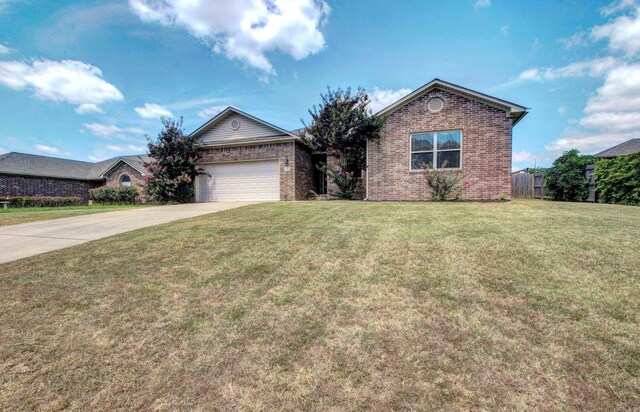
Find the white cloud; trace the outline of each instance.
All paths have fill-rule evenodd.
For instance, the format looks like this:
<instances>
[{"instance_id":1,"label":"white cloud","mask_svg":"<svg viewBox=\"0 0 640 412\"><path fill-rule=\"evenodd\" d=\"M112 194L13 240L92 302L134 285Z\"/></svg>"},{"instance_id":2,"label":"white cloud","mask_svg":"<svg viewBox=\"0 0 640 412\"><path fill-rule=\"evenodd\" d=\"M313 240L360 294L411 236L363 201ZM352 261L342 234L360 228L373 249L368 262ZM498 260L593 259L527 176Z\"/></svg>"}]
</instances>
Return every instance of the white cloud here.
<instances>
[{"instance_id":1,"label":"white cloud","mask_svg":"<svg viewBox=\"0 0 640 412\"><path fill-rule=\"evenodd\" d=\"M370 102L368 108L372 110L374 114L375 113L390 105L405 96L409 94L413 90L406 88L402 88L397 90L389 89L380 89L376 87L373 92L369 94Z\"/></svg>"},{"instance_id":2,"label":"white cloud","mask_svg":"<svg viewBox=\"0 0 640 412\"><path fill-rule=\"evenodd\" d=\"M55 147L40 144L36 144L34 147L35 150L45 153L52 154L62 154L61 150Z\"/></svg>"},{"instance_id":3,"label":"white cloud","mask_svg":"<svg viewBox=\"0 0 640 412\"><path fill-rule=\"evenodd\" d=\"M512 157L512 161L515 162L522 162L531 163L535 161L535 157L534 154L527 151L520 151L518 152L514 152Z\"/></svg>"},{"instance_id":4,"label":"white cloud","mask_svg":"<svg viewBox=\"0 0 640 412\"><path fill-rule=\"evenodd\" d=\"M507 37L510 35L510 27L506 25L500 28L499 33L504 36Z\"/></svg>"},{"instance_id":5,"label":"white cloud","mask_svg":"<svg viewBox=\"0 0 640 412\"><path fill-rule=\"evenodd\" d=\"M137 153L146 152L146 147L142 146L134 145L107 145L104 147L108 150L115 152L135 152Z\"/></svg>"},{"instance_id":6,"label":"white cloud","mask_svg":"<svg viewBox=\"0 0 640 412\"><path fill-rule=\"evenodd\" d=\"M615 68L607 73L604 83L588 101L584 110L584 116L578 121L576 126L566 130L561 138L554 141L546 148L550 150L565 150L576 148L587 153L601 150L637 136L640 129L640 62Z\"/></svg>"},{"instance_id":7,"label":"white cloud","mask_svg":"<svg viewBox=\"0 0 640 412\"><path fill-rule=\"evenodd\" d=\"M0 55L4 54L8 54L12 52L13 50L6 46L0 43Z\"/></svg>"},{"instance_id":8,"label":"white cloud","mask_svg":"<svg viewBox=\"0 0 640 412\"><path fill-rule=\"evenodd\" d=\"M477 8L487 7L491 6L491 0L477 0L474 7Z\"/></svg>"},{"instance_id":9,"label":"white cloud","mask_svg":"<svg viewBox=\"0 0 640 412\"><path fill-rule=\"evenodd\" d=\"M86 103L87 104L82 104L75 109L75 112L79 114L103 114L104 112L101 108L94 104L90 104Z\"/></svg>"},{"instance_id":10,"label":"white cloud","mask_svg":"<svg viewBox=\"0 0 640 412\"><path fill-rule=\"evenodd\" d=\"M563 106L561 107L559 107L557 111L558 111L558 114L563 115L565 115L567 112L567 108Z\"/></svg>"},{"instance_id":11,"label":"white cloud","mask_svg":"<svg viewBox=\"0 0 640 412\"><path fill-rule=\"evenodd\" d=\"M1 147L0 148L0 154L8 153L7 152L7 150Z\"/></svg>"},{"instance_id":12,"label":"white cloud","mask_svg":"<svg viewBox=\"0 0 640 412\"><path fill-rule=\"evenodd\" d=\"M630 139L636 135L632 134L626 134L599 132L588 132L569 129L563 133L563 137L553 141L548 145L544 149L556 151L566 151L572 149L577 149L584 153L595 153Z\"/></svg>"},{"instance_id":13,"label":"white cloud","mask_svg":"<svg viewBox=\"0 0 640 412\"><path fill-rule=\"evenodd\" d=\"M640 50L640 9L634 5L633 12L629 15L622 15L601 26L595 26L591 31L591 37L597 40L608 40L608 47L613 51L619 51L624 53L629 57L636 56ZM616 12L630 6L628 3L622 7L617 9Z\"/></svg>"},{"instance_id":14,"label":"white cloud","mask_svg":"<svg viewBox=\"0 0 640 412\"><path fill-rule=\"evenodd\" d=\"M85 123L83 126L93 134L93 135L104 138L108 138L131 139L131 134L136 135L144 135L147 133L142 129L133 127L129 128L123 128L113 125L108 125L96 123Z\"/></svg>"},{"instance_id":15,"label":"white cloud","mask_svg":"<svg viewBox=\"0 0 640 412\"><path fill-rule=\"evenodd\" d=\"M578 77L599 77L604 75L610 70L620 64L614 57L609 56L607 57L581 62L573 63L569 65L558 68L531 68L524 71L518 76L518 80L533 80L537 81L552 80L563 78Z\"/></svg>"},{"instance_id":16,"label":"white cloud","mask_svg":"<svg viewBox=\"0 0 640 412\"><path fill-rule=\"evenodd\" d=\"M612 3L600 9L603 16L608 16L619 12L629 8L636 6L637 2L636 0L620 0Z\"/></svg>"},{"instance_id":17,"label":"white cloud","mask_svg":"<svg viewBox=\"0 0 640 412\"><path fill-rule=\"evenodd\" d=\"M157 104L149 103L145 103L143 107L137 107L134 109L140 117L147 119L158 118L172 118L173 114L169 110L162 106Z\"/></svg>"},{"instance_id":18,"label":"white cloud","mask_svg":"<svg viewBox=\"0 0 640 412\"><path fill-rule=\"evenodd\" d=\"M76 110L82 111L81 107L88 104L96 106L111 101L123 101L123 95L115 86L102 79L102 73L99 68L79 61L69 60L58 61L44 60L36 60L29 63L14 61L0 61L0 83L14 90L32 89L39 99L60 102L64 101L79 106Z\"/></svg>"},{"instance_id":19,"label":"white cloud","mask_svg":"<svg viewBox=\"0 0 640 412\"><path fill-rule=\"evenodd\" d=\"M226 109L227 106L222 105L220 106L212 106L205 108L201 110L197 113L198 116L205 119L209 119L213 117L225 109Z\"/></svg>"},{"instance_id":20,"label":"white cloud","mask_svg":"<svg viewBox=\"0 0 640 412\"><path fill-rule=\"evenodd\" d=\"M579 32L574 34L567 38L562 38L557 40L557 42L563 44L566 49L569 49L586 45L588 43L587 40L588 34L585 32Z\"/></svg>"},{"instance_id":21,"label":"white cloud","mask_svg":"<svg viewBox=\"0 0 640 412\"><path fill-rule=\"evenodd\" d=\"M181 27L210 47L214 52L223 54L229 58L240 61L270 74L275 74L275 70L266 56L267 52L278 51L291 55L294 59L299 60L322 50L325 45L324 35L318 30L330 12L330 8L324 0L236 0L232 1L218 0L129 0L130 7L143 21L159 23L163 25Z\"/></svg>"}]
</instances>

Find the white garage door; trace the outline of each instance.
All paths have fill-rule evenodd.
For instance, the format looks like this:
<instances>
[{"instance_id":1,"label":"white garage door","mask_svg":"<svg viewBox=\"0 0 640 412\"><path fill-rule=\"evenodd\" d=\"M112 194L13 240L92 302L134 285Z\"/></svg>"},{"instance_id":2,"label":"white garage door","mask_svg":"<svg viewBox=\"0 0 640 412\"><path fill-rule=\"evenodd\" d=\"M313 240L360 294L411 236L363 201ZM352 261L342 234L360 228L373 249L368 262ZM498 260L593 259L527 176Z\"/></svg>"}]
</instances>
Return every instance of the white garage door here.
<instances>
[{"instance_id":1,"label":"white garage door","mask_svg":"<svg viewBox=\"0 0 640 412\"><path fill-rule=\"evenodd\" d=\"M255 200L276 201L280 199L279 160L270 160L268 161L256 161L205 165L203 168L206 174L197 177L197 187L196 200L200 202L215 201L251 201Z\"/></svg>"}]
</instances>

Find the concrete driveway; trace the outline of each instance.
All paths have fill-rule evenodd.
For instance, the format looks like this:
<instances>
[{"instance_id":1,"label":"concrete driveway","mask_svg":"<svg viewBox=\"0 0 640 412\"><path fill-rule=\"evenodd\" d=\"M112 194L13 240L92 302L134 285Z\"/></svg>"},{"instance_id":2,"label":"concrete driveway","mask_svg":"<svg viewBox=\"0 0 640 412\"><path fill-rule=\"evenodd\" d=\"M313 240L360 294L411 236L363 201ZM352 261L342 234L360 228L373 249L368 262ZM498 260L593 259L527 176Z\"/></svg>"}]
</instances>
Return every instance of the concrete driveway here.
<instances>
[{"instance_id":1,"label":"concrete driveway","mask_svg":"<svg viewBox=\"0 0 640 412\"><path fill-rule=\"evenodd\" d=\"M256 202L214 202L177 205L159 206L92 214L13 225L0 228L0 264L39 254L72 246L113 235L142 228L147 227L249 205Z\"/></svg>"}]
</instances>

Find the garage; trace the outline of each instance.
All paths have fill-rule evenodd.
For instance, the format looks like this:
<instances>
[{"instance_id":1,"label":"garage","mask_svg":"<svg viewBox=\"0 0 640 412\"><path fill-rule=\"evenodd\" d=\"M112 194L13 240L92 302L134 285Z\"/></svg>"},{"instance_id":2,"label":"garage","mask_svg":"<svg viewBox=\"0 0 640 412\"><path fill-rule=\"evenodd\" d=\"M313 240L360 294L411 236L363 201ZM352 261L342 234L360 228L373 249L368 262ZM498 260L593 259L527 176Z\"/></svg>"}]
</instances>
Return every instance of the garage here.
<instances>
[{"instance_id":1,"label":"garage","mask_svg":"<svg viewBox=\"0 0 640 412\"><path fill-rule=\"evenodd\" d=\"M196 184L196 201L200 202L219 201L280 201L280 182L279 159L263 161L248 161L228 163L208 164L203 165L204 174L198 176Z\"/></svg>"}]
</instances>

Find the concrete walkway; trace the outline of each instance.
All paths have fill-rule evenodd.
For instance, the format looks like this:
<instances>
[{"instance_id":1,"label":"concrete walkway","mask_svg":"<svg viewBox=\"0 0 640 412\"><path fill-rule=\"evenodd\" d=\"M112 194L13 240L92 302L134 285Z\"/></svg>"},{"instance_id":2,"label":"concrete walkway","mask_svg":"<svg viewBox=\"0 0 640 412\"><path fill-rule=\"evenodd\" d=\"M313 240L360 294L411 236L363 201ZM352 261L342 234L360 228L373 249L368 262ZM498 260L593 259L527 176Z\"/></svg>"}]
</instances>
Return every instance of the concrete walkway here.
<instances>
[{"instance_id":1,"label":"concrete walkway","mask_svg":"<svg viewBox=\"0 0 640 412\"><path fill-rule=\"evenodd\" d=\"M0 227L0 264L55 250L61 249L125 232L179 220L236 208L251 204L256 202L215 202L178 205L158 206L76 216Z\"/></svg>"}]
</instances>

